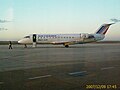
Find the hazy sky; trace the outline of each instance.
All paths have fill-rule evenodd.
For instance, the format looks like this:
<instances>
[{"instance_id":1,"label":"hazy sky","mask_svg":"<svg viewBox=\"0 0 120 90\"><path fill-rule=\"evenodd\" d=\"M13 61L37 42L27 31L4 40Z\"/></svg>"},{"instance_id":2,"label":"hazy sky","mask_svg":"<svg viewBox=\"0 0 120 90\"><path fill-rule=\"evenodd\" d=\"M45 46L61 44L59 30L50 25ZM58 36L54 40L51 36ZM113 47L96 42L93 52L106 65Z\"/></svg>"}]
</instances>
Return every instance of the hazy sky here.
<instances>
[{"instance_id":1,"label":"hazy sky","mask_svg":"<svg viewBox=\"0 0 120 90\"><path fill-rule=\"evenodd\" d=\"M0 30L0 40L16 40L20 39L26 35L34 33L38 33L41 34L46 33L44 34L53 33L93 33L104 23L109 23L111 18L115 18L120 19L120 0L0 0L0 19L3 20L3 19L8 20L13 22L0 23L0 28L6 28L9 30ZM118 23L110 27L109 31L107 33L105 40L120 40L120 23Z\"/></svg>"}]
</instances>

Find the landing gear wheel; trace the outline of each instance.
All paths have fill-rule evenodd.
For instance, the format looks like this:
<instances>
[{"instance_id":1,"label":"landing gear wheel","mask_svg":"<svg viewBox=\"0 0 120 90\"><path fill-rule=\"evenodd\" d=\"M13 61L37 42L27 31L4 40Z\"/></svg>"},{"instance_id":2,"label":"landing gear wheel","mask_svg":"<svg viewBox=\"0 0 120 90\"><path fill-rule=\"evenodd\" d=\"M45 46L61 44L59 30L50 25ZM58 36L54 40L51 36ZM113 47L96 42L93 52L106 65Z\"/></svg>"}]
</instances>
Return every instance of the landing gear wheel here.
<instances>
[{"instance_id":1,"label":"landing gear wheel","mask_svg":"<svg viewBox=\"0 0 120 90\"><path fill-rule=\"evenodd\" d=\"M70 47L68 46L70 45L65 45L66 48Z\"/></svg>"}]
</instances>

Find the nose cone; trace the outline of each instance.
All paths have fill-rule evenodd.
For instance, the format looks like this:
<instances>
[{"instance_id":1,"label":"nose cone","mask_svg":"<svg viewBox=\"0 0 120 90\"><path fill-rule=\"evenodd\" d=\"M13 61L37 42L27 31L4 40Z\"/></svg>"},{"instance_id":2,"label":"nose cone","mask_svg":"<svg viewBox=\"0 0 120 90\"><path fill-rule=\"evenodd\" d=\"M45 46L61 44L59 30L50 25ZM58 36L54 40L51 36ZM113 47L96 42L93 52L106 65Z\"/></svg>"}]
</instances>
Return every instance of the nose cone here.
<instances>
[{"instance_id":1,"label":"nose cone","mask_svg":"<svg viewBox=\"0 0 120 90\"><path fill-rule=\"evenodd\" d=\"M20 44L23 42L20 40L17 42Z\"/></svg>"},{"instance_id":2,"label":"nose cone","mask_svg":"<svg viewBox=\"0 0 120 90\"><path fill-rule=\"evenodd\" d=\"M22 39L17 42L20 44L26 44L27 39L26 41L26 39Z\"/></svg>"},{"instance_id":3,"label":"nose cone","mask_svg":"<svg viewBox=\"0 0 120 90\"><path fill-rule=\"evenodd\" d=\"M31 44L32 43L30 39L29 38L25 38L20 40L17 42L20 44Z\"/></svg>"}]
</instances>

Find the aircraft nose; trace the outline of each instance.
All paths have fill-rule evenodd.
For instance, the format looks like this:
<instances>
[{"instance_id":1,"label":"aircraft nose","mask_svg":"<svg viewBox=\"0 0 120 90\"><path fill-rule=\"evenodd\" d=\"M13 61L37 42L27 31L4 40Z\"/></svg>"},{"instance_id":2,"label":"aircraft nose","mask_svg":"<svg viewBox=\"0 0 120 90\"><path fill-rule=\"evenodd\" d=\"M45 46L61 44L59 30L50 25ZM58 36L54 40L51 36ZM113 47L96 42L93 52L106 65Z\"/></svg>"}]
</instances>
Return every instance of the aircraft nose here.
<instances>
[{"instance_id":1,"label":"aircraft nose","mask_svg":"<svg viewBox=\"0 0 120 90\"><path fill-rule=\"evenodd\" d=\"M21 40L19 40L18 42L20 45L21 41Z\"/></svg>"}]
</instances>

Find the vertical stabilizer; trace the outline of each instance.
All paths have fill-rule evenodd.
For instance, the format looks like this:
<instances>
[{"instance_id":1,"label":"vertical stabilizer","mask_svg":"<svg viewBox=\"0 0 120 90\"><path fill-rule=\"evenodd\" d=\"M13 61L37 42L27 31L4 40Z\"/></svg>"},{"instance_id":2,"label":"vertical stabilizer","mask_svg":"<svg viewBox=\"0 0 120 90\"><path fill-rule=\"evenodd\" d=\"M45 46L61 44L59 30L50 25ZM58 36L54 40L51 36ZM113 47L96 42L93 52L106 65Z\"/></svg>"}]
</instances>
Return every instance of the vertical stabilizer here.
<instances>
[{"instance_id":1,"label":"vertical stabilizer","mask_svg":"<svg viewBox=\"0 0 120 90\"><path fill-rule=\"evenodd\" d=\"M96 34L100 34L105 35L108 30L110 26L111 25L115 23L110 23L112 24L103 24L96 32Z\"/></svg>"}]
</instances>

